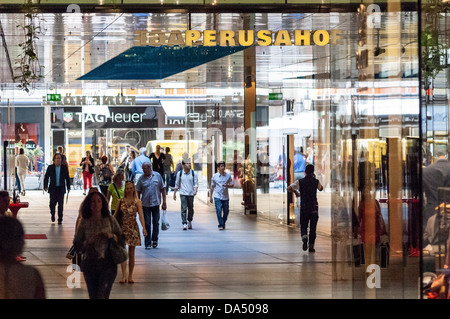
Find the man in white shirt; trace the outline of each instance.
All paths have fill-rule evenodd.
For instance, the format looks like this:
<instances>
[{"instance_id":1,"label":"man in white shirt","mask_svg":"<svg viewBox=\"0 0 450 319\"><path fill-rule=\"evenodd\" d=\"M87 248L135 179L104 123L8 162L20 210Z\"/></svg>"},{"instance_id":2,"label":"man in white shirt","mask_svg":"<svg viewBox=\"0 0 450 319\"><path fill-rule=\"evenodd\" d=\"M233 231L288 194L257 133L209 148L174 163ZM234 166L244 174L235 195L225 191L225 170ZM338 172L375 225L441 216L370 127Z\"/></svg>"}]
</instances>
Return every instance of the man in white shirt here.
<instances>
[{"instance_id":1,"label":"man in white shirt","mask_svg":"<svg viewBox=\"0 0 450 319\"><path fill-rule=\"evenodd\" d=\"M225 172L225 162L221 160L218 164L219 171L213 175L211 182L210 197L210 202L213 203L213 196L216 209L217 218L219 223L218 228L220 230L224 230L226 222L228 217L229 211L229 201L228 188L233 188L233 181L230 174Z\"/></svg>"},{"instance_id":2,"label":"man in white shirt","mask_svg":"<svg viewBox=\"0 0 450 319\"><path fill-rule=\"evenodd\" d=\"M183 230L192 229L192 223L194 212L193 203L194 197L197 193L198 187L198 177L196 173L191 169L191 164L190 159L184 159L182 163L183 169L177 173L176 178L173 199L176 200L176 194L178 190L180 192L181 204L181 217L183 226Z\"/></svg>"}]
</instances>

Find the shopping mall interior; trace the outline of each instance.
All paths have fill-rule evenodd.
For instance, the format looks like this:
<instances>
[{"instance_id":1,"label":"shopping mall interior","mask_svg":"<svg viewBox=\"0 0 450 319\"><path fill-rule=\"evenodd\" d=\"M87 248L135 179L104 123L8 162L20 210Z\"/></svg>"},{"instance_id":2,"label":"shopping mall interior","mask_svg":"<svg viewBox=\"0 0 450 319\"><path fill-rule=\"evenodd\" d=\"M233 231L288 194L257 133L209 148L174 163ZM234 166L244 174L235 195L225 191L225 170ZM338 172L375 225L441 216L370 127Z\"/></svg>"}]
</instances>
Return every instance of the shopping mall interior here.
<instances>
[{"instance_id":1,"label":"shopping mall interior","mask_svg":"<svg viewBox=\"0 0 450 319\"><path fill-rule=\"evenodd\" d=\"M208 205L211 179L222 159L235 184L230 190L230 210L236 214L297 232L298 237L291 245L300 245L300 201L286 188L304 176L304 164L314 164L316 177L325 188L318 193L319 217L318 234L330 241L324 263L330 263L330 282L337 286L345 278L349 298L434 298L439 295L426 289L429 282L446 271L448 226L446 204L450 201L449 166L443 166L442 175L428 175L426 168L447 159L449 137L447 13L445 5L437 6L441 13L415 2L356 3L343 1L314 4L286 2L257 4L247 3L169 3L145 4L141 1L64 3L60 1L44 0L23 4L19 1L0 0L0 33L2 40L0 55L1 134L3 143L2 170L5 190L15 191L13 159L16 147L25 147L30 159L26 188L29 193L42 190L42 175L59 145L64 147L73 189L81 192L80 161L88 149L98 163L105 154L114 168L118 167L127 145L138 154L145 148L148 154L155 151L157 145L170 150L176 164L189 157L199 178L198 201ZM381 287L367 288L368 266L374 266L381 274ZM436 222L446 235L429 235L430 220ZM326 297L342 297L332 293Z\"/></svg>"}]
</instances>

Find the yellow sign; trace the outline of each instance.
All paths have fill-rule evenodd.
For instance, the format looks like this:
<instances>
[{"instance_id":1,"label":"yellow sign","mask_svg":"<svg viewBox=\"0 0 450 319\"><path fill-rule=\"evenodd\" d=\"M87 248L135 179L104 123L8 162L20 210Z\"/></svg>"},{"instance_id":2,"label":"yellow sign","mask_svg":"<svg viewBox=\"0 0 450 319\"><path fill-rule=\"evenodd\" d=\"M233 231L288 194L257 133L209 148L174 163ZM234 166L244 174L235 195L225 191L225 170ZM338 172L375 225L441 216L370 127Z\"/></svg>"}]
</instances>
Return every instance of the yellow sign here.
<instances>
[{"instance_id":1,"label":"yellow sign","mask_svg":"<svg viewBox=\"0 0 450 319\"><path fill-rule=\"evenodd\" d=\"M139 30L135 32L135 41L138 45L143 46L147 45L152 46L160 46L164 45L173 46L250 46L254 45L263 46L305 46L314 45L323 46L329 44L340 44L341 34L341 30L292 30L294 31L284 30L275 31L267 30L240 30L236 31L230 30L208 30L200 31L196 30L176 31L165 32L158 30L148 32Z\"/></svg>"}]
</instances>

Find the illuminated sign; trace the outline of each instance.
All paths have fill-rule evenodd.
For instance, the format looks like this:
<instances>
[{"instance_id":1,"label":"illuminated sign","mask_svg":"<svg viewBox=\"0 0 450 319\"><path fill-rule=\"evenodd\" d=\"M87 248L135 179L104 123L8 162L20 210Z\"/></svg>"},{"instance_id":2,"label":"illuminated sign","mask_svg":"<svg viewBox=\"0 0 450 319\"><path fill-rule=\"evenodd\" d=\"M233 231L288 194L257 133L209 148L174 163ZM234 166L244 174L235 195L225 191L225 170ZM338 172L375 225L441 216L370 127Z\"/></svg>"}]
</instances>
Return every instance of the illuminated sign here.
<instances>
[{"instance_id":1,"label":"illuminated sign","mask_svg":"<svg viewBox=\"0 0 450 319\"><path fill-rule=\"evenodd\" d=\"M314 45L323 46L329 44L340 44L341 34L341 30L280 30L276 31L266 30L240 30L236 31L230 30L208 30L200 31L196 30L174 31L166 32L158 30L153 31L137 30L135 33L135 42L141 46L159 46L163 45L174 46L196 46L200 45L207 46L250 46L254 45L263 46L305 46Z\"/></svg>"},{"instance_id":2,"label":"illuminated sign","mask_svg":"<svg viewBox=\"0 0 450 319\"><path fill-rule=\"evenodd\" d=\"M43 105L47 105L51 103L48 102L56 102L51 105L59 106L57 105L66 106L92 106L103 105L112 106L119 105L117 106L126 105L136 105L136 96L124 96L120 95L116 96L83 96L75 95L77 96L68 95L64 96L58 100L48 99L48 95L43 97Z\"/></svg>"}]
</instances>

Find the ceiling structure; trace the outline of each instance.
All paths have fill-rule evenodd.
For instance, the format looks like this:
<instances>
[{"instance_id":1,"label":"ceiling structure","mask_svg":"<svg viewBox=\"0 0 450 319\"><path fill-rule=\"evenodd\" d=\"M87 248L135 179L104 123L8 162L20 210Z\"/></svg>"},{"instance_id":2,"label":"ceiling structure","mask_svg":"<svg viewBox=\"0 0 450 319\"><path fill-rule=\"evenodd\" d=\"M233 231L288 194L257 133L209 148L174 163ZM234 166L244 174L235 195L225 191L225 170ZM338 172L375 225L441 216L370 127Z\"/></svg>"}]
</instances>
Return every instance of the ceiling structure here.
<instances>
[{"instance_id":1,"label":"ceiling structure","mask_svg":"<svg viewBox=\"0 0 450 319\"><path fill-rule=\"evenodd\" d=\"M39 61L44 78L38 82L35 89L46 89L53 87L62 89L101 88L134 88L139 87L158 88L172 84L176 87L199 88L222 87L242 88L243 84L243 55L242 51L193 67L160 80L146 80L134 79L117 81L117 80L84 81L78 79L135 46L135 30L163 30L167 32L178 30L244 30L244 14L230 13L213 14L205 13L104 13L100 14L56 13L39 14L42 33L37 41ZM256 47L257 86L263 88L304 87L305 83L311 87L317 73L322 76L328 73L339 78L336 72L344 67L350 69L355 68L345 62L330 67L330 58L348 60L347 46L310 46L276 46ZM282 13L256 13L250 15L249 22L253 30L327 30L338 29L343 30L343 38L353 41L357 36L357 25L354 14L341 13L308 14ZM1 23L11 64L14 69L19 51L19 44L23 38L17 25L23 22L23 14L0 14ZM11 74L4 48L0 52L2 60L0 65L2 89L12 89L14 85L11 80ZM416 36L414 17L410 22L410 31L401 35L398 45L413 41ZM387 36L384 31L381 36L382 44Z\"/></svg>"}]
</instances>

